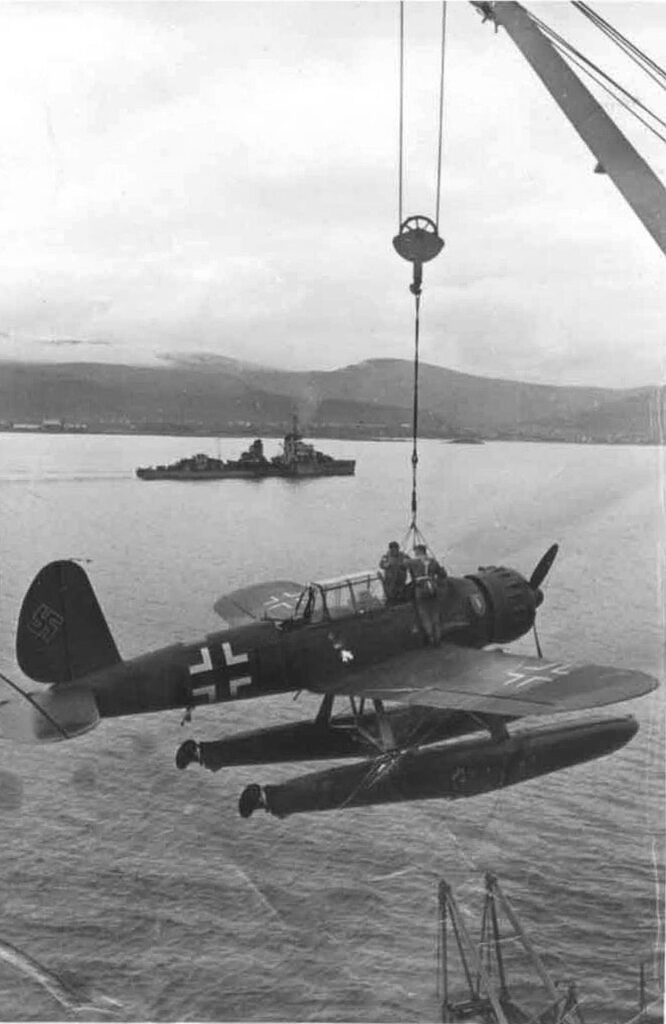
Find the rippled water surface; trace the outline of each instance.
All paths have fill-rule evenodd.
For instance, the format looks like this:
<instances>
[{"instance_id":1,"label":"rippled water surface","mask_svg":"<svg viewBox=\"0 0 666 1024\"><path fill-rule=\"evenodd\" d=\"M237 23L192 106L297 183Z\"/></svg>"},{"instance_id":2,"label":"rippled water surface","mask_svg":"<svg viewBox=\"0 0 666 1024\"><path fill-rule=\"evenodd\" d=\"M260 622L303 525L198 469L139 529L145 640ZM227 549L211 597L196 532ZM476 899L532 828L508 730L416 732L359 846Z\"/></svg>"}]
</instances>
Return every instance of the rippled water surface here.
<instances>
[{"instance_id":1,"label":"rippled water surface","mask_svg":"<svg viewBox=\"0 0 666 1024\"><path fill-rule=\"evenodd\" d=\"M437 881L450 881L470 927L477 931L485 870L495 871L554 977L578 980L588 1024L612 1024L626 1019L637 1004L638 961L656 942L663 899L664 697L660 691L627 707L641 722L639 735L619 753L506 791L452 804L433 802L278 819L261 814L241 821L236 804L244 784L290 778L296 766L177 772L173 751L189 735L209 739L314 713L315 698L287 696L197 712L191 725L180 726L180 712L111 721L70 744L31 748L4 743L0 748L0 821L2 825L0 936L58 977L83 1002L108 998L107 1009L131 1020L437 1020ZM82 558L124 658L182 639L193 640L220 625L211 608L217 595L245 583L280 577L306 580L374 566L390 538L401 539L407 525L410 484L409 447L402 443L322 442L327 452L357 456L356 477L302 481L142 482L132 475L135 467L219 447L217 442L179 438L0 435L0 669L20 680L12 647L22 594L41 565L54 558ZM630 666L664 676L662 454L658 449L517 444L455 445L424 441L421 459L421 528L452 572L463 573L485 564L510 564L528 574L550 542L562 545L539 615L540 639L546 655ZM73 1019L76 1012L10 962L0 961L0 1019ZM519 961L512 964L517 992L529 999L529 977ZM237 455L246 442L227 438L218 444L223 457ZM528 638L513 648L532 652Z\"/></svg>"}]
</instances>

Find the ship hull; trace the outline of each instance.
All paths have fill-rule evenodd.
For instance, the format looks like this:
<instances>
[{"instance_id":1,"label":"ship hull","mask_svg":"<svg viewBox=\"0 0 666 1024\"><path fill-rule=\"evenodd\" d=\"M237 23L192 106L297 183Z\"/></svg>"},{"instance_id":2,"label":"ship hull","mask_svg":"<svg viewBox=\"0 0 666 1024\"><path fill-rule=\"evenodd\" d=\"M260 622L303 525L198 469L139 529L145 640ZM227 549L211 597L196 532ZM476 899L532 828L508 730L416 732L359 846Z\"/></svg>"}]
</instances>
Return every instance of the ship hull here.
<instances>
[{"instance_id":1,"label":"ship hull","mask_svg":"<svg viewBox=\"0 0 666 1024\"><path fill-rule=\"evenodd\" d=\"M162 470L157 468L140 468L136 470L137 477L144 480L205 481L227 479L260 479L282 475L276 472L270 467L263 468L255 467L250 470L244 469L228 468L222 469L193 471L170 469L166 468Z\"/></svg>"},{"instance_id":2,"label":"ship hull","mask_svg":"<svg viewBox=\"0 0 666 1024\"><path fill-rule=\"evenodd\" d=\"M284 467L274 465L256 466L249 469L236 467L205 470L162 469L150 467L136 469L137 477L144 480L204 481L230 479L300 478L355 475L355 460L337 460L333 463L324 463L315 465L299 464Z\"/></svg>"},{"instance_id":3,"label":"ship hull","mask_svg":"<svg viewBox=\"0 0 666 1024\"><path fill-rule=\"evenodd\" d=\"M354 475L355 471L355 460L334 460L336 461L311 464L298 462L284 467L279 467L276 475L290 477L302 478L307 477L341 476Z\"/></svg>"}]
</instances>

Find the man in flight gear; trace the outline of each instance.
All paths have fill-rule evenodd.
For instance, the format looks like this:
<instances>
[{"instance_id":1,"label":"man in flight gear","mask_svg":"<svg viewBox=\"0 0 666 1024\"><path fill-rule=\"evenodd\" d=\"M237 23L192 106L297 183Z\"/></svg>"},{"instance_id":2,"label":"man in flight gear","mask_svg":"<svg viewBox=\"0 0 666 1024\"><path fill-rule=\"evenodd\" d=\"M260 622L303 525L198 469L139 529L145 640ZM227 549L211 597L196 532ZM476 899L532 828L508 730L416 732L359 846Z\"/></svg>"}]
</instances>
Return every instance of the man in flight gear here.
<instances>
[{"instance_id":1,"label":"man in flight gear","mask_svg":"<svg viewBox=\"0 0 666 1024\"><path fill-rule=\"evenodd\" d=\"M380 560L379 566L382 571L387 600L388 604L401 603L407 599L407 585L408 569L410 565L410 558L400 550L400 545L395 541L391 541L387 551Z\"/></svg>"},{"instance_id":2,"label":"man in flight gear","mask_svg":"<svg viewBox=\"0 0 666 1024\"><path fill-rule=\"evenodd\" d=\"M441 643L443 628L442 606L445 598L447 573L434 556L428 554L425 544L416 544L414 548L414 556L410 561L409 566L414 585L415 602L420 622L427 639L432 645L437 646Z\"/></svg>"}]
</instances>

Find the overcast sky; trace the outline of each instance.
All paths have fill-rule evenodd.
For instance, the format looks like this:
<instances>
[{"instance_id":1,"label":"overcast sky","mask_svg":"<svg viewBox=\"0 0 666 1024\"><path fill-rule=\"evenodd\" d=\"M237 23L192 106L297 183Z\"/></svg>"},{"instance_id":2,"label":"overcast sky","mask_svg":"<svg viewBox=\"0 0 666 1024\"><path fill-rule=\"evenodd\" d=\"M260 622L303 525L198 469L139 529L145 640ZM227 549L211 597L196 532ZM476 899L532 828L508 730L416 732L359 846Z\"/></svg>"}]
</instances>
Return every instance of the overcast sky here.
<instances>
[{"instance_id":1,"label":"overcast sky","mask_svg":"<svg viewBox=\"0 0 666 1024\"><path fill-rule=\"evenodd\" d=\"M291 369L326 369L373 357L411 357L413 323L410 268L390 247L397 225L398 4L393 2L2 3L0 12L0 358L150 362L175 353L214 353ZM466 372L548 382L630 386L665 379L664 257L607 177L592 173L595 161L504 32L496 34L463 0L448 4L444 169L440 226L447 248L425 271L422 330L423 359ZM439 3L406 4L406 213L434 214ZM569 3L531 3L529 8L641 94L666 119L665 95L604 40ZM600 13L666 65L666 10L660 3L595 4ZM610 101L610 111L661 178L666 181L666 148Z\"/></svg>"}]
</instances>

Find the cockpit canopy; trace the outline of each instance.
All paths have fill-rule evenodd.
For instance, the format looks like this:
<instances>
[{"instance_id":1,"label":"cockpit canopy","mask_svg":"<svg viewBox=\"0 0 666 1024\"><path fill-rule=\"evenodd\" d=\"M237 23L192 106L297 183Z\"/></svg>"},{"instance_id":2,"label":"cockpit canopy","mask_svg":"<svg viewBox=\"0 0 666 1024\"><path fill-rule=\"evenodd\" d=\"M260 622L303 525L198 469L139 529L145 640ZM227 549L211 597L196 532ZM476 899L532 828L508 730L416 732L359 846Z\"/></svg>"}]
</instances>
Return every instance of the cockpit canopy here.
<instances>
[{"instance_id":1,"label":"cockpit canopy","mask_svg":"<svg viewBox=\"0 0 666 1024\"><path fill-rule=\"evenodd\" d=\"M215 611L229 627L238 627L254 621L266 620L287 626L333 620L364 613L386 605L386 596L380 571L372 570L343 577L310 583L304 587L302 583L281 579L242 587L220 597L214 604Z\"/></svg>"},{"instance_id":2,"label":"cockpit canopy","mask_svg":"<svg viewBox=\"0 0 666 1024\"><path fill-rule=\"evenodd\" d=\"M348 576L310 583L303 591L296 605L293 618L315 622L340 619L354 615L361 615L386 605L386 596L382 578L378 570L365 571Z\"/></svg>"}]
</instances>

